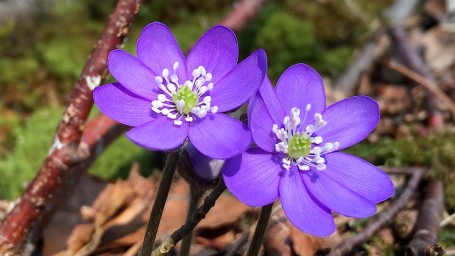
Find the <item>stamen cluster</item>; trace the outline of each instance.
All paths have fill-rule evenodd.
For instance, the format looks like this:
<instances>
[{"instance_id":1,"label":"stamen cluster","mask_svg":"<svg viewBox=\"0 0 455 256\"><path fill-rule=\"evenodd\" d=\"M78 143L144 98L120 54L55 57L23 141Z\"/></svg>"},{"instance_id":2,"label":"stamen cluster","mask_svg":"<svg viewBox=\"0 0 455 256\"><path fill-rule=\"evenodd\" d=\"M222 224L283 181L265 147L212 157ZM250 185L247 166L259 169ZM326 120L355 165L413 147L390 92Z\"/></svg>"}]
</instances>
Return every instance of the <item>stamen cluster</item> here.
<instances>
[{"instance_id":1,"label":"stamen cluster","mask_svg":"<svg viewBox=\"0 0 455 256\"><path fill-rule=\"evenodd\" d=\"M188 80L181 84L179 83L179 79L176 73L179 66L179 62L175 62L173 66L173 73L169 75L169 70L165 68L162 72L161 76L156 76L155 81L164 94L159 94L156 100L152 101L152 110L156 113L160 113L174 120L174 124L178 126L182 124L182 118L188 122L192 122L194 118L191 113L199 118L206 116L209 111L212 113L216 113L219 107L215 106L211 106L211 96L206 94L213 89L212 77L212 73L207 73L205 68L202 65L192 71L193 80ZM203 97L201 101L199 99Z\"/></svg>"},{"instance_id":2,"label":"stamen cluster","mask_svg":"<svg viewBox=\"0 0 455 256\"><path fill-rule=\"evenodd\" d=\"M277 124L273 125L272 130L280 142L275 144L275 151L284 153L285 155L282 160L282 167L289 171L292 163L298 166L299 170L308 171L310 167L314 167L318 170L325 170L326 167L323 155L336 150L339 146L339 142L328 142L321 146L323 139L321 136L314 136L315 132L324 127L327 123L320 113L315 113L314 118L315 122L306 126L305 129L301 129L301 124L304 123L312 106L309 103L306 107L302 122L300 118L300 109L295 107L291 109L290 116L286 116L283 121L283 128L278 128Z\"/></svg>"}]
</instances>

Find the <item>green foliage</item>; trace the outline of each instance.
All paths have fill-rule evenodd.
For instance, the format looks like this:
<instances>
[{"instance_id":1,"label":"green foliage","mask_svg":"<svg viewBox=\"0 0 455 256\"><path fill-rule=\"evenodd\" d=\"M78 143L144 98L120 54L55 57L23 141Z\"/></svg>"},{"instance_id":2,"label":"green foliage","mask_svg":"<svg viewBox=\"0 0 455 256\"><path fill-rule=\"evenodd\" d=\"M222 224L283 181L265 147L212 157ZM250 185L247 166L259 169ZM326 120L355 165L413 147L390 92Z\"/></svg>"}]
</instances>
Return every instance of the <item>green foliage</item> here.
<instances>
[{"instance_id":1,"label":"green foliage","mask_svg":"<svg viewBox=\"0 0 455 256\"><path fill-rule=\"evenodd\" d=\"M263 47L267 53L270 61L268 72L272 77L277 77L283 72L283 68L302 61L303 60L310 61L314 61L317 59L318 47L314 37L314 32L311 26L305 21L300 20L284 12L277 12L270 16L268 20L263 26L256 37L254 48Z\"/></svg>"},{"instance_id":2,"label":"green foliage","mask_svg":"<svg viewBox=\"0 0 455 256\"><path fill-rule=\"evenodd\" d=\"M13 151L4 158L0 158L0 174L2 177L0 180L0 198L14 199L23 191L24 185L32 179L46 156L53 139L56 127L63 111L62 109L41 109L36 111L30 117L25 125L18 125L14 128L12 133L16 139L15 147ZM135 161L139 163L145 175L149 174L152 170L152 156L150 152L142 149L129 141L125 136L121 136L106 150L90 169L90 173L96 176L106 179L114 179L120 177L126 177L131 167L131 163Z\"/></svg>"},{"instance_id":3,"label":"green foliage","mask_svg":"<svg viewBox=\"0 0 455 256\"><path fill-rule=\"evenodd\" d=\"M455 175L453 171L455 168L455 137L455 131L440 131L424 137L416 137L412 139L397 138L399 139L385 138L378 143L373 145L366 143L359 144L347 150L348 152L361 157L377 165L398 166L427 166L431 168L430 176L440 178L444 181L445 193L446 207L450 209L455 209L455 188L453 184L455 181Z\"/></svg>"}]
</instances>

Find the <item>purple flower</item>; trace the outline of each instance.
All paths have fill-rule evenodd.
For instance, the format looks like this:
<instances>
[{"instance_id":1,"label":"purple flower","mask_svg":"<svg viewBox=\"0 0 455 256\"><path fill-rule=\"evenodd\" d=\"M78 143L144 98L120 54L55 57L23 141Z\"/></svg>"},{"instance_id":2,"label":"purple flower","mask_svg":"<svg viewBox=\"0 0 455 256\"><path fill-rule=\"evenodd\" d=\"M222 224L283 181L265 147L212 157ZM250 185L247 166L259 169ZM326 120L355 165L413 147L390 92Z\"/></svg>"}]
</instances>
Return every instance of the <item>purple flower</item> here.
<instances>
[{"instance_id":1,"label":"purple flower","mask_svg":"<svg viewBox=\"0 0 455 256\"><path fill-rule=\"evenodd\" d=\"M379 120L380 113L377 103L371 98L364 96L358 96L345 99L326 108L323 82L318 73L307 65L297 64L287 69L279 79L274 91L268 79L264 79L258 93L252 100L249 111L249 122L253 137L258 147L247 151L226 161L222 175L228 188L240 201L252 206L261 206L269 204L280 198L284 212L292 223L304 232L320 236L330 235L336 228L331 211L350 217L363 218L373 215L376 211L376 204L389 198L394 192L393 184L385 173L373 165L357 157L338 151L360 142L374 129Z\"/></svg>"},{"instance_id":2,"label":"purple flower","mask_svg":"<svg viewBox=\"0 0 455 256\"><path fill-rule=\"evenodd\" d=\"M140 146L154 150L172 150L182 145L188 138L197 149L207 156L223 159L239 154L249 147L251 140L251 132L239 121L223 113L237 108L255 94L266 73L267 62L264 50L258 50L238 64L238 44L234 33L226 27L216 26L208 30L198 41L186 58L168 27L161 23L155 22L145 26L137 42L137 57L118 49L111 52L108 59L108 68L112 75L118 82L104 85L94 90L94 101L103 113L121 123L134 127L126 134L128 138Z\"/></svg>"}]
</instances>

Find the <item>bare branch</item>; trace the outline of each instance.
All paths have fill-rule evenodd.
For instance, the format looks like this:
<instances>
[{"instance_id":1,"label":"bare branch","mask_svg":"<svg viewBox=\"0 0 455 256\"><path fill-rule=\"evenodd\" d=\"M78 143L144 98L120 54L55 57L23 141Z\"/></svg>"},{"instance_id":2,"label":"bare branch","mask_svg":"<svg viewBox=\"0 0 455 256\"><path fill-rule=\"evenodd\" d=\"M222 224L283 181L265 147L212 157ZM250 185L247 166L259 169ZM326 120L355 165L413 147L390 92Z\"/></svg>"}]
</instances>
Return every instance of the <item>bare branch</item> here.
<instances>
[{"instance_id":1,"label":"bare branch","mask_svg":"<svg viewBox=\"0 0 455 256\"><path fill-rule=\"evenodd\" d=\"M353 247L357 245L367 241L380 229L391 222L394 216L402 209L403 209L410 199L427 170L420 168L409 168L414 170L414 173L410 179L406 187L400 197L396 200L388 207L384 211L380 213L370 222L367 225L363 230L354 236L346 240L333 249L328 256L336 256L348 254Z\"/></svg>"}]
</instances>

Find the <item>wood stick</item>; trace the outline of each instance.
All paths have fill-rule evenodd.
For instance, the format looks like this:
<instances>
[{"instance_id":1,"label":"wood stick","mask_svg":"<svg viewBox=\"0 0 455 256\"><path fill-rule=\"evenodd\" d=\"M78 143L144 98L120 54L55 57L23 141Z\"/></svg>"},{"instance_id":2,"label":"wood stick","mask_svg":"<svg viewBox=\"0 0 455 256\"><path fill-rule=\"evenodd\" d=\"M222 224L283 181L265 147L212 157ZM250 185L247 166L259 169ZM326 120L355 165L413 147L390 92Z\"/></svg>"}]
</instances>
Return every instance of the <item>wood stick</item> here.
<instances>
[{"instance_id":1,"label":"wood stick","mask_svg":"<svg viewBox=\"0 0 455 256\"><path fill-rule=\"evenodd\" d=\"M437 233L439 230L439 225L441 221L444 207L444 195L442 182L438 180L430 180L427 185L426 190L425 199L422 204L418 218L415 227L415 233L407 248L407 256L435 256L444 255L444 250L441 245L436 243Z\"/></svg>"},{"instance_id":2,"label":"wood stick","mask_svg":"<svg viewBox=\"0 0 455 256\"><path fill-rule=\"evenodd\" d=\"M391 222L393 218L400 210L404 208L417 188L417 187L427 170L422 168L413 168L413 174L410 179L406 187L399 198L394 201L391 205L382 212L377 215L373 220L368 223L362 231L350 238L341 243L337 246L330 252L329 256L338 256L348 254L351 250L351 249L357 245L367 241L378 231L383 227Z\"/></svg>"}]
</instances>

